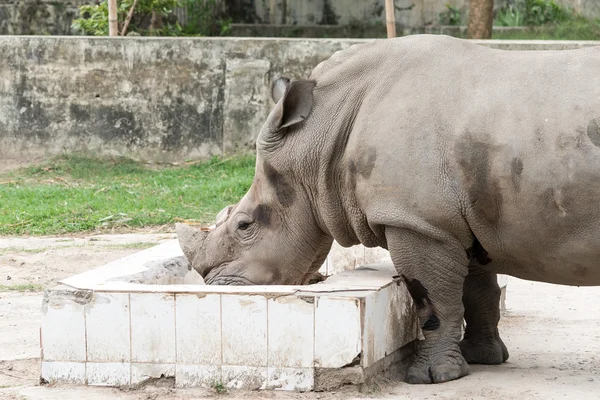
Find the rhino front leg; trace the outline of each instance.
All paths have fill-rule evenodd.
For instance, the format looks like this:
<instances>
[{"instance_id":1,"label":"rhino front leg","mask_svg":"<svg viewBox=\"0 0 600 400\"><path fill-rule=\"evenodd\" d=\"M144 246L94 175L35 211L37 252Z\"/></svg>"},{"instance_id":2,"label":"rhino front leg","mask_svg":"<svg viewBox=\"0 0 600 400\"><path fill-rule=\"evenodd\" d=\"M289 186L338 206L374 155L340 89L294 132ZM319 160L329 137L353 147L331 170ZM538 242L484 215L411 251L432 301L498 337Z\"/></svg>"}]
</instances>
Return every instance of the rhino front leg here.
<instances>
[{"instance_id":1,"label":"rhino front leg","mask_svg":"<svg viewBox=\"0 0 600 400\"><path fill-rule=\"evenodd\" d=\"M385 228L388 248L397 271L404 279L417 308L425 339L418 344L416 356L408 372L407 382L415 384L440 383L456 379L469 374L469 368L459 348L459 343L464 310L462 300L462 293L464 280L468 270L468 261L463 247L458 243L445 243L410 230L395 228Z\"/></svg>"},{"instance_id":2,"label":"rhino front leg","mask_svg":"<svg viewBox=\"0 0 600 400\"><path fill-rule=\"evenodd\" d=\"M498 324L500 317L499 305L501 293L497 280L496 274L484 270L474 258L469 267L469 272L465 280L463 292L463 300L465 311L464 316L466 323L464 338L460 343L462 353L468 363L479 364L500 364L508 359L509 353L498 332Z\"/></svg>"}]
</instances>

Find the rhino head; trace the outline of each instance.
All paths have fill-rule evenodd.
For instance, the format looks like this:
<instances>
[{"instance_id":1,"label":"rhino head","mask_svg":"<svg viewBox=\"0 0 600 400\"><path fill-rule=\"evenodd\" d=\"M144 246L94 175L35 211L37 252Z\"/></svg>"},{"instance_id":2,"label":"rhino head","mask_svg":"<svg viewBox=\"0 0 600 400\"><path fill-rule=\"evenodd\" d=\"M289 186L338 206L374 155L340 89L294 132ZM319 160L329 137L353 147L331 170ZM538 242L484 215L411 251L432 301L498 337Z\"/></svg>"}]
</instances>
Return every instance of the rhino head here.
<instances>
[{"instance_id":1,"label":"rhino head","mask_svg":"<svg viewBox=\"0 0 600 400\"><path fill-rule=\"evenodd\" d=\"M333 239L320 222L314 206L310 177L315 172L309 165L310 151L313 146L303 146L302 130L313 106L315 82L308 80L290 81L284 77L274 82L271 88L271 95L276 105L269 115L257 139L257 159L255 175L250 189L237 204L227 207L218 214L214 228L199 230L183 224L177 224L177 232L182 250L195 270L199 272L207 284L218 285L253 285L270 284L293 285L307 283L323 263L331 247Z\"/></svg>"}]
</instances>

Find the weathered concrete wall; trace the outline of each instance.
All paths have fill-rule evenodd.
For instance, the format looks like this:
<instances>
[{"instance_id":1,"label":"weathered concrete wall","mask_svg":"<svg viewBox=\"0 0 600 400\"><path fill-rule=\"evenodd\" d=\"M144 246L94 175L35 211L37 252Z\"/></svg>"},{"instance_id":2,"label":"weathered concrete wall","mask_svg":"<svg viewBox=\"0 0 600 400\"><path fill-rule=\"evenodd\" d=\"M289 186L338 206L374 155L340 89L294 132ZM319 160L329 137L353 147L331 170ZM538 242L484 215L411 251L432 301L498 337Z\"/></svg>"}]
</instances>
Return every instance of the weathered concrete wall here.
<instances>
[{"instance_id":1,"label":"weathered concrete wall","mask_svg":"<svg viewBox=\"0 0 600 400\"><path fill-rule=\"evenodd\" d=\"M0 0L0 35L12 34L25 35L62 35L71 33L71 25L73 21L79 14L78 8L80 5L93 2L93 0Z\"/></svg>"},{"instance_id":2,"label":"weathered concrete wall","mask_svg":"<svg viewBox=\"0 0 600 400\"><path fill-rule=\"evenodd\" d=\"M369 26L376 24L381 25L385 20L384 0L222 0L229 4L233 22L240 23L254 22L303 26L332 25L346 26L360 33L366 29L369 35ZM72 22L78 15L78 6L88 3L92 4L96 0L0 0L0 35L12 34L17 35L69 35L73 33L70 27ZM446 4L457 7L466 21L469 0L396 0L396 4L400 9L395 11L399 32L414 33L414 29L440 24L440 13L447 11ZM592 18L600 18L600 0L553 0L558 3L567 5L577 12ZM493 5L497 8L505 4L508 0L495 0Z\"/></svg>"},{"instance_id":3,"label":"weathered concrete wall","mask_svg":"<svg viewBox=\"0 0 600 400\"><path fill-rule=\"evenodd\" d=\"M256 136L273 105L269 96L268 83L279 74L295 78L307 77L315 66L335 52L364 40L200 38L194 39L150 38L5 37L0 38L0 158L42 157L72 152L86 152L96 155L123 155L137 159L161 162L195 159L253 148ZM485 45L509 49L548 49L581 47L599 43L581 42L514 42L488 41Z\"/></svg>"},{"instance_id":4,"label":"weathered concrete wall","mask_svg":"<svg viewBox=\"0 0 600 400\"><path fill-rule=\"evenodd\" d=\"M256 13L263 23L282 23L303 25L318 24L331 24L335 21L340 24L352 24L368 22L383 22L385 17L384 6L384 0L268 0L255 0ZM440 14L447 10L446 3L459 9L465 20L468 12L469 0L396 0L395 3L398 8L395 12L396 21L402 28L415 28L439 23ZM578 13L591 18L600 18L600 0L553 0L558 4L562 4L568 6ZM510 0L494 0L494 7L498 8L506 4Z\"/></svg>"},{"instance_id":5,"label":"weathered concrete wall","mask_svg":"<svg viewBox=\"0 0 600 400\"><path fill-rule=\"evenodd\" d=\"M283 74L295 77L307 77L314 66L337 50L349 46L351 41L306 41L294 40L126 38L26 37L0 37L0 124L0 158L53 155L64 152L85 151L97 154L125 155L140 159L163 161L172 161L184 158L199 158L252 146L255 137L271 107L267 86L273 75Z\"/></svg>"},{"instance_id":6,"label":"weathered concrete wall","mask_svg":"<svg viewBox=\"0 0 600 400\"><path fill-rule=\"evenodd\" d=\"M585 16L596 18L600 18L600 1L596 0L561 0L557 2L568 6L576 12Z\"/></svg>"},{"instance_id":7,"label":"weathered concrete wall","mask_svg":"<svg viewBox=\"0 0 600 400\"><path fill-rule=\"evenodd\" d=\"M308 25L315 24L359 24L367 22L380 23L385 20L384 0L268 0L254 0L256 13L263 23ZM426 26L440 23L440 13L447 11L447 3L459 9L465 20L468 13L469 0L394 0L397 8L395 12L396 21L401 28L412 28ZM557 3L567 5L577 12L589 17L596 18L600 17L600 0L553 0ZM506 4L510 0L494 0L494 7L498 8Z\"/></svg>"}]
</instances>

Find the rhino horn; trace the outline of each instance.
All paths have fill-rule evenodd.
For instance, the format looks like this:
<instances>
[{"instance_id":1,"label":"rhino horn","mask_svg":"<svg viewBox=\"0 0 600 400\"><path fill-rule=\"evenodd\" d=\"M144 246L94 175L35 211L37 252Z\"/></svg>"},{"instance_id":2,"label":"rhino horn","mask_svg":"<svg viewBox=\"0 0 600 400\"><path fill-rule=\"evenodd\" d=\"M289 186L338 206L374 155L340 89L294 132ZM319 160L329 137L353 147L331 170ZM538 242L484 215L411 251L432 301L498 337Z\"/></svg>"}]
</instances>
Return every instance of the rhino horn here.
<instances>
[{"instance_id":1,"label":"rhino horn","mask_svg":"<svg viewBox=\"0 0 600 400\"><path fill-rule=\"evenodd\" d=\"M210 230L200 230L192 227L186 224L177 223L175 227L181 249L192 266L197 255L203 250L204 242Z\"/></svg>"}]
</instances>

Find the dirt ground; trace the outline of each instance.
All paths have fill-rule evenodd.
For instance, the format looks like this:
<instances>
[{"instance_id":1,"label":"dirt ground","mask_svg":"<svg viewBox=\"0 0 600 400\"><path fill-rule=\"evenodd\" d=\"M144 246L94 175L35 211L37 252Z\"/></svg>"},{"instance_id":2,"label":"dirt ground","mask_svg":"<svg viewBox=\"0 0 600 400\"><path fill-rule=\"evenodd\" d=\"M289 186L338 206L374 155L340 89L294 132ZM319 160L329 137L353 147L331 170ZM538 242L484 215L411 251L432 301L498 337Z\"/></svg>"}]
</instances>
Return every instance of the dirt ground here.
<instances>
[{"instance_id":1,"label":"dirt ground","mask_svg":"<svg viewBox=\"0 0 600 400\"><path fill-rule=\"evenodd\" d=\"M164 383L133 390L93 387L57 386L39 386L39 331L42 294L16 291L0 291L0 399L42 399L46 400L105 399L139 400L146 399L200 399L220 397L233 398L280 399L331 399L378 398L419 399L600 399L600 288L576 288L529 282L510 278L506 302L507 308L501 321L500 331L511 353L509 361L501 366L471 366L471 375L459 380L441 385L413 386L398 382L383 382L365 393L349 388L333 393L231 392L218 394L212 390L192 389L175 389ZM57 280L98 266L174 237L174 234L132 234L83 236L56 238L0 238L0 285L32 285L36 288L52 286Z\"/></svg>"}]
</instances>

